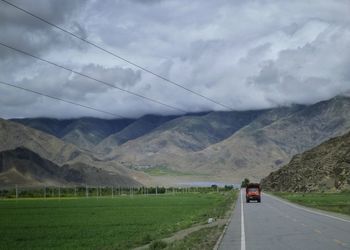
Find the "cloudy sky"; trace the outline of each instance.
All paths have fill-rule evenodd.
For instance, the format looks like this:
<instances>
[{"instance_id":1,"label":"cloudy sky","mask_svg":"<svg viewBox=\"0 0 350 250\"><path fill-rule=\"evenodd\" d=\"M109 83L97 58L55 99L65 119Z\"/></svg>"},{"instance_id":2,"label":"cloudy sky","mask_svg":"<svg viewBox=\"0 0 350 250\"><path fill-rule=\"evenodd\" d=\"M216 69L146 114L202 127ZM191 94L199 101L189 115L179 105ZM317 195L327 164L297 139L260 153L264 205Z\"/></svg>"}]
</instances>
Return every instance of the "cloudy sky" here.
<instances>
[{"instance_id":1,"label":"cloudy sky","mask_svg":"<svg viewBox=\"0 0 350 250\"><path fill-rule=\"evenodd\" d=\"M330 98L336 95L350 93L350 1L303 1L267 1L223 0L213 1L153 0L104 1L90 0L8 0L13 3L104 48L181 85L236 110L258 109L293 104L309 104ZM68 35L0 1L0 43L11 46L135 93L140 94L188 112L208 110L226 110L225 108L164 81ZM23 87L46 94L124 116L135 117L148 113L173 114L179 111L144 100L16 52L0 45L0 81ZM45 116L61 118L87 116L108 117L107 115L77 107L0 84L0 118Z\"/></svg>"}]
</instances>

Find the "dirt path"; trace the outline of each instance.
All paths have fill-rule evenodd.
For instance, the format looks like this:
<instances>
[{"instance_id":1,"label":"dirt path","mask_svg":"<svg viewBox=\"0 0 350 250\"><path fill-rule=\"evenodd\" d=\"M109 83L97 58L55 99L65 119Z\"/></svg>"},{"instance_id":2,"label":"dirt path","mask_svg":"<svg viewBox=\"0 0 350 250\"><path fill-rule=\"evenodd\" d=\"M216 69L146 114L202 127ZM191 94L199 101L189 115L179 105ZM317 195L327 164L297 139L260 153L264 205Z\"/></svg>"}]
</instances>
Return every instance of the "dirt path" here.
<instances>
[{"instance_id":1,"label":"dirt path","mask_svg":"<svg viewBox=\"0 0 350 250\"><path fill-rule=\"evenodd\" d=\"M234 209L235 205L235 201L231 208L227 211L224 218L222 219L218 219L211 223L195 225L189 228L179 231L178 230L175 234L170 237L161 239L160 240L165 242L167 243L171 243L175 241L184 239L187 236L192 233L202 229L204 228L208 228L218 226L225 226L228 224L231 214ZM144 250L149 248L150 244L149 242L149 244L138 247L133 250Z\"/></svg>"},{"instance_id":2,"label":"dirt path","mask_svg":"<svg viewBox=\"0 0 350 250\"><path fill-rule=\"evenodd\" d=\"M198 225L182 230L177 232L172 236L167 238L161 239L159 240L165 241L163 242L169 243L173 242L177 240L180 240L184 238L188 235L201 229L206 228L217 226L222 226L226 224L227 219L219 219L209 224L206 224ZM150 244L149 244L133 249L136 250L141 250L148 249Z\"/></svg>"}]
</instances>

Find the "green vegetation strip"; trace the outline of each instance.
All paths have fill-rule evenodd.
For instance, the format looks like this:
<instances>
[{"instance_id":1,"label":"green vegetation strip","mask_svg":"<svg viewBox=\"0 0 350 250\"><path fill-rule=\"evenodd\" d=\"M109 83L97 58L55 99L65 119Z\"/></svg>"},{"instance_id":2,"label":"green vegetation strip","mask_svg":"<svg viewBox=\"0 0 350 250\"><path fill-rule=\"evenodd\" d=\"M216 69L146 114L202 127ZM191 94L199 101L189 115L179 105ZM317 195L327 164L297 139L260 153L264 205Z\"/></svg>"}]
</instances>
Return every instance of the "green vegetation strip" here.
<instances>
[{"instance_id":1,"label":"green vegetation strip","mask_svg":"<svg viewBox=\"0 0 350 250\"><path fill-rule=\"evenodd\" d=\"M171 243L167 243L163 241L159 240L152 242L149 248L151 250L161 249L168 250L181 250L185 249L198 250L212 250L221 234L224 227L214 226L216 227L205 228L198 231L192 233L185 237L183 240L175 241Z\"/></svg>"},{"instance_id":2,"label":"green vegetation strip","mask_svg":"<svg viewBox=\"0 0 350 250\"><path fill-rule=\"evenodd\" d=\"M197 223L204 222L210 217L217 218L223 216L234 200L233 191L217 193L198 193L159 195L106 198L49 199L23 200L0 200L0 233L2 240L1 244L3 249L127 249L146 244L152 241L170 236L173 233Z\"/></svg>"},{"instance_id":3,"label":"green vegetation strip","mask_svg":"<svg viewBox=\"0 0 350 250\"><path fill-rule=\"evenodd\" d=\"M173 170L164 166L155 166L157 167L152 167L143 169L144 172L150 175L155 176L194 176L192 175L201 176L208 176L204 174L193 173L191 172L182 172Z\"/></svg>"},{"instance_id":4,"label":"green vegetation strip","mask_svg":"<svg viewBox=\"0 0 350 250\"><path fill-rule=\"evenodd\" d=\"M344 191L346 192L334 193L285 193L279 192L271 193L280 197L288 200L295 203L306 206L323 210L345 214L350 215L350 191Z\"/></svg>"}]
</instances>

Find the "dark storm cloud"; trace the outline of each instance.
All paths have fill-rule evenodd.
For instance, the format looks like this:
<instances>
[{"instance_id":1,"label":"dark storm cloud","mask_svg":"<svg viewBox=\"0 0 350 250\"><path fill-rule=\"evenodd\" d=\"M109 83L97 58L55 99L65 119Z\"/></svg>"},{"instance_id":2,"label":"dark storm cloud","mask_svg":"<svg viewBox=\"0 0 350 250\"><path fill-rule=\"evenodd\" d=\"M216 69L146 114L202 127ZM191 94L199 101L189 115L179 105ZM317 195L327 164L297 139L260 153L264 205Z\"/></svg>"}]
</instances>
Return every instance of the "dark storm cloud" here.
<instances>
[{"instance_id":1,"label":"dark storm cloud","mask_svg":"<svg viewBox=\"0 0 350 250\"><path fill-rule=\"evenodd\" d=\"M1 41L30 52L37 53L51 49L58 46L62 46L68 42L71 47L75 41L64 36L52 27L26 14L3 2L0 2L0 27L1 31L0 36ZM53 23L60 25L67 26L79 35L84 35L85 31L83 26L77 22L75 22L75 16L79 15L79 11L83 10L86 3L86 1L72 1L68 0L58 1L53 1L40 0L36 1L10 1L13 3Z\"/></svg>"},{"instance_id":2,"label":"dark storm cloud","mask_svg":"<svg viewBox=\"0 0 350 250\"><path fill-rule=\"evenodd\" d=\"M264 108L295 103L311 103L349 92L350 42L350 18L348 14L350 2L344 1L199 1L89 1L77 0L55 1L18 1L12 2L44 18L166 77L200 93L239 110ZM95 49L43 23L0 2L0 40L11 45L126 89L192 112L211 109L219 111L223 108L178 88L169 85L159 79ZM173 113L173 110L142 100L67 72L10 51L0 46L0 71L1 79L57 96L126 116L136 116L148 113ZM0 112L14 116L64 116L99 115L77 108L67 109L66 104L62 104L5 87L0 85Z\"/></svg>"}]
</instances>

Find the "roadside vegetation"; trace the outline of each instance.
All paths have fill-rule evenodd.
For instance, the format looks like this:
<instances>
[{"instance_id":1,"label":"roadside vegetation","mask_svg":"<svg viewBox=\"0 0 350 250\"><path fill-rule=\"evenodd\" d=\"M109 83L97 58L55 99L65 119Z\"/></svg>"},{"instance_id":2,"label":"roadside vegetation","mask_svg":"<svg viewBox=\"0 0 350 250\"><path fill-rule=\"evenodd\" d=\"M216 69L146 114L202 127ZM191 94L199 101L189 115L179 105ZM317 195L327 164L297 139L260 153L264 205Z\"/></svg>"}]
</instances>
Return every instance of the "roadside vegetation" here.
<instances>
[{"instance_id":1,"label":"roadside vegetation","mask_svg":"<svg viewBox=\"0 0 350 250\"><path fill-rule=\"evenodd\" d=\"M205 228L198 231L194 232L187 236L182 240L173 242L166 247L165 250L181 250L185 249L198 250L212 250L214 247L224 228L225 227L214 226L216 227Z\"/></svg>"},{"instance_id":2,"label":"roadside vegetation","mask_svg":"<svg viewBox=\"0 0 350 250\"><path fill-rule=\"evenodd\" d=\"M208 218L223 218L226 212L235 200L235 192L222 190L218 192L171 193L160 195L142 195L107 197L94 197L84 198L80 197L40 199L6 199L0 200L0 235L2 235L2 248L8 249L129 249L156 241L170 236L175 232L193 225L207 222Z\"/></svg>"},{"instance_id":3,"label":"roadside vegetation","mask_svg":"<svg viewBox=\"0 0 350 250\"><path fill-rule=\"evenodd\" d=\"M188 176L195 175L191 173L187 173L173 170L164 166L155 166L157 167L152 167L144 169L143 171L148 174L154 176Z\"/></svg>"},{"instance_id":4,"label":"roadside vegetation","mask_svg":"<svg viewBox=\"0 0 350 250\"><path fill-rule=\"evenodd\" d=\"M142 171L152 176L209 176L206 174L201 174L193 172L183 172L174 170L165 166L154 166L156 167L151 167L142 169Z\"/></svg>"},{"instance_id":5,"label":"roadside vegetation","mask_svg":"<svg viewBox=\"0 0 350 250\"><path fill-rule=\"evenodd\" d=\"M295 203L306 206L323 210L345 214L350 215L350 191L345 191L337 193L295 193L277 192L271 193L280 197L288 200Z\"/></svg>"},{"instance_id":6,"label":"roadside vegetation","mask_svg":"<svg viewBox=\"0 0 350 250\"><path fill-rule=\"evenodd\" d=\"M172 250L181 250L185 249L198 250L212 250L217 242L224 229L224 225L219 225L203 228L197 231L192 232L180 240L170 241L158 240L154 241L150 244L148 249L153 250L157 249ZM230 196L234 203L237 200L238 191L236 190ZM230 215L228 207L223 207L221 211L225 211L227 220ZM231 208L233 203L231 203ZM217 218L221 218L221 216Z\"/></svg>"}]
</instances>

